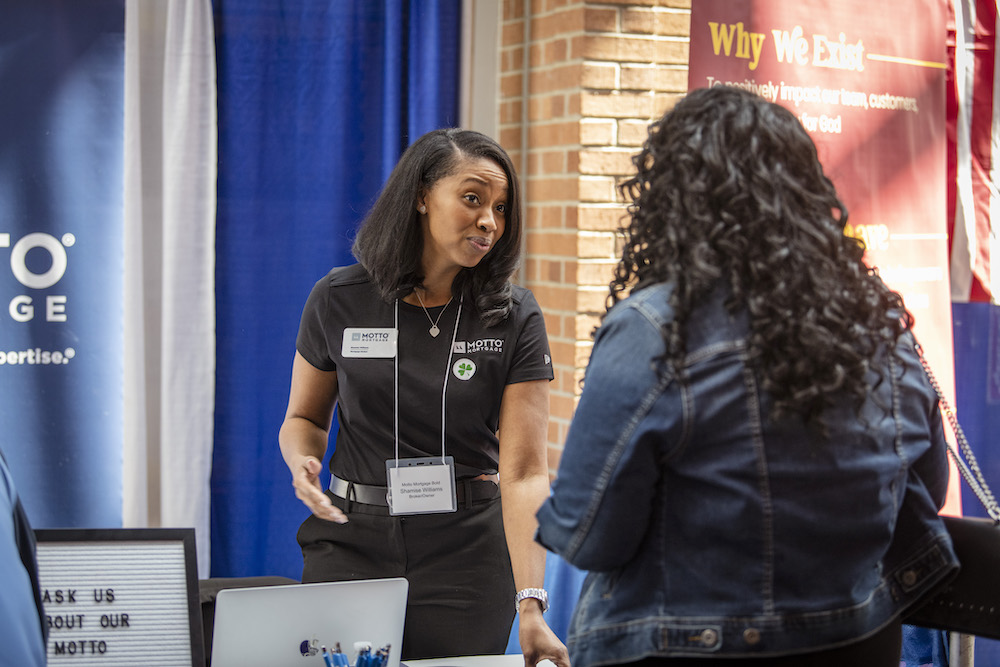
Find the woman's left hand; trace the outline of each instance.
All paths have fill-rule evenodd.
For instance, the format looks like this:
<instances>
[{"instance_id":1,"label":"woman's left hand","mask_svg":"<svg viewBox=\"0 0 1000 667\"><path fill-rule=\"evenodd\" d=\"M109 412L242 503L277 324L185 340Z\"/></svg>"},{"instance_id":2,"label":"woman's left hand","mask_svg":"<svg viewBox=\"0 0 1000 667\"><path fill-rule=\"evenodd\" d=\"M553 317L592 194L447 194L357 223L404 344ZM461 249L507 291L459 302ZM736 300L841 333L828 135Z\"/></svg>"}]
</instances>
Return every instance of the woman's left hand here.
<instances>
[{"instance_id":1,"label":"woman's left hand","mask_svg":"<svg viewBox=\"0 0 1000 667\"><path fill-rule=\"evenodd\" d=\"M535 667L541 660L549 660L558 667L571 667L566 647L549 627L543 617L541 609L534 605L519 612L519 640L524 660L525 667Z\"/></svg>"}]
</instances>

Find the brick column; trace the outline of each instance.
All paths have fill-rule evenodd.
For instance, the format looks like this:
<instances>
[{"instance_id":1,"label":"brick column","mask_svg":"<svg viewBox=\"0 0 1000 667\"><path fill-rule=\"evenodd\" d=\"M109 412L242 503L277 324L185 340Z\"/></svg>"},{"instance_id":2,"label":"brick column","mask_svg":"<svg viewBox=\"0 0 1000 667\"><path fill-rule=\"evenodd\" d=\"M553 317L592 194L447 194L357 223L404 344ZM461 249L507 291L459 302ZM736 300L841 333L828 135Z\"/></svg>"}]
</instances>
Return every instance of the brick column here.
<instances>
[{"instance_id":1,"label":"brick column","mask_svg":"<svg viewBox=\"0 0 1000 667\"><path fill-rule=\"evenodd\" d=\"M615 187L631 170L631 159L644 139L647 127L686 91L690 0L504 0L500 64L499 139L517 164L526 199L526 257L522 280L534 293L545 314L555 370L549 431L549 470L554 474L577 399L592 343L591 334L605 308L605 300L619 248L616 232L625 211Z\"/></svg>"}]
</instances>

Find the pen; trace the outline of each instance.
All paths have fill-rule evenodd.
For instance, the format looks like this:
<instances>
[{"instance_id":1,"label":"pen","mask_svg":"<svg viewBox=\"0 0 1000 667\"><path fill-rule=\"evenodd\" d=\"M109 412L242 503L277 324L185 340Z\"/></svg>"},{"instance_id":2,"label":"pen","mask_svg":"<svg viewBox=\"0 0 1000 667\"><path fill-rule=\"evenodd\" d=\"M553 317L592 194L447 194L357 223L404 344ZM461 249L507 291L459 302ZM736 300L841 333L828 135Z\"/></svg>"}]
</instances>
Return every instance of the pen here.
<instances>
[{"instance_id":1,"label":"pen","mask_svg":"<svg viewBox=\"0 0 1000 667\"><path fill-rule=\"evenodd\" d=\"M334 664L331 655L324 644L322 647L322 655L327 667L334 667Z\"/></svg>"},{"instance_id":2,"label":"pen","mask_svg":"<svg viewBox=\"0 0 1000 667\"><path fill-rule=\"evenodd\" d=\"M331 654L333 667L350 667L350 665L346 655L343 653L339 642L336 642L335 649Z\"/></svg>"},{"instance_id":3,"label":"pen","mask_svg":"<svg viewBox=\"0 0 1000 667\"><path fill-rule=\"evenodd\" d=\"M355 667L371 667L370 653L371 649L371 644L368 642L355 642L355 649L358 653Z\"/></svg>"}]
</instances>

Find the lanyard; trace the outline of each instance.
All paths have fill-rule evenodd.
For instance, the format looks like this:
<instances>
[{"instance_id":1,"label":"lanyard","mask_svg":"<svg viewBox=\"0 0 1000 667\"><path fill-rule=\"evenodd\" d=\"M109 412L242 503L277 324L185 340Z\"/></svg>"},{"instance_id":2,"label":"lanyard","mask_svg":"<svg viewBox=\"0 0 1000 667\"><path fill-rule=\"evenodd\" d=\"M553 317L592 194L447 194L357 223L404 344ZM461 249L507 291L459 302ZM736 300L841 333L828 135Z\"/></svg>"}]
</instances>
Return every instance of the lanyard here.
<instances>
[{"instance_id":1,"label":"lanyard","mask_svg":"<svg viewBox=\"0 0 1000 667\"><path fill-rule=\"evenodd\" d=\"M446 365L442 384L441 401L441 457L443 462L446 454L445 448L446 438L446 393L458 331L464 300L464 295L460 299L448 355L448 360ZM398 465L399 459L399 376L399 346L397 342L397 348L394 360L394 458ZM399 298L395 300L394 317L394 324L398 338L399 326L399 319L398 310Z\"/></svg>"}]
</instances>

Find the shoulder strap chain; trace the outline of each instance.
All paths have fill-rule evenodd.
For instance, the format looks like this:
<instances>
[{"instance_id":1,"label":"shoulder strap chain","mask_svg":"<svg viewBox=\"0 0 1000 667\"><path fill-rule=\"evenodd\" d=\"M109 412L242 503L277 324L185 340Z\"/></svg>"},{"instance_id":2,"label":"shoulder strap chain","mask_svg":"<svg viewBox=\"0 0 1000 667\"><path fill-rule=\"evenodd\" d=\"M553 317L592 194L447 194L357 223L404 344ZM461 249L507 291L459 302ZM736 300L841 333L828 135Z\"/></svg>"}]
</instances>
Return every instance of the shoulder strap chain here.
<instances>
[{"instance_id":1,"label":"shoulder strap chain","mask_svg":"<svg viewBox=\"0 0 1000 667\"><path fill-rule=\"evenodd\" d=\"M1000 509L994 496L988 485L954 412L942 391L923 354L922 347L917 343L915 347L922 365L931 384L938 396L942 410L951 425L956 438L968 464L950 442L946 442L949 454L956 464L962 476L976 495L995 523L1000 524Z\"/></svg>"}]
</instances>

